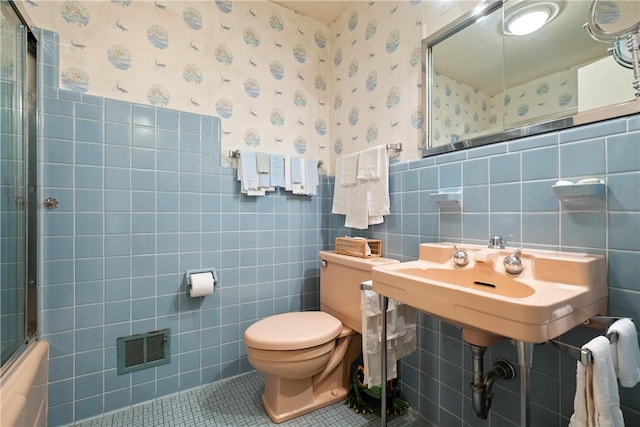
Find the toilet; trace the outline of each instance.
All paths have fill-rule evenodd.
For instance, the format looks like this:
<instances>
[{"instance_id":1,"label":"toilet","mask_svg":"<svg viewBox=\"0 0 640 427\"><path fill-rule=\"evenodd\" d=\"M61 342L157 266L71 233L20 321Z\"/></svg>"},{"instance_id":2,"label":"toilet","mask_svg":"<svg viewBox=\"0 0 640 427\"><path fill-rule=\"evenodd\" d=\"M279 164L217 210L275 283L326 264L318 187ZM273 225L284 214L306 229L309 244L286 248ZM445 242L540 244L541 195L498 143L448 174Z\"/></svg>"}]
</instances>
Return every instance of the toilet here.
<instances>
[{"instance_id":1,"label":"toilet","mask_svg":"<svg viewBox=\"0 0 640 427\"><path fill-rule=\"evenodd\" d=\"M247 328L244 337L249 362L257 370L265 373L265 387L262 400L266 412L275 423L283 422L337 402L346 397L350 379L350 365L360 353L362 326L360 304L360 283L371 279L371 268L376 265L399 262L389 258L360 258L337 254L332 251L320 251L319 256L321 261L320 284L320 311L290 312L271 316L258 321Z\"/></svg>"}]
</instances>

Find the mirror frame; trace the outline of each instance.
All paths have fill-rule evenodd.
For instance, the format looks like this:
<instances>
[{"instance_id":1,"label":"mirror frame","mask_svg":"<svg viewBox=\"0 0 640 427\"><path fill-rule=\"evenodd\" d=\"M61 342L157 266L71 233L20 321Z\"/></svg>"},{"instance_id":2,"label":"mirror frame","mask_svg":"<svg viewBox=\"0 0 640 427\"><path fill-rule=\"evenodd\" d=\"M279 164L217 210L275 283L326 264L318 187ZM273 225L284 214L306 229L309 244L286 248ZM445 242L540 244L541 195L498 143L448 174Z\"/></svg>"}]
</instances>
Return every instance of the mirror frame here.
<instances>
[{"instance_id":1,"label":"mirror frame","mask_svg":"<svg viewBox=\"0 0 640 427\"><path fill-rule=\"evenodd\" d=\"M423 97L426 126L420 146L423 158L511 140L560 130L582 125L640 113L640 97L618 104L609 105L559 118L498 130L494 133L474 138L460 140L456 142L433 147L430 136L432 131L432 93L430 85L433 80L433 68L432 47L447 38L473 24L480 18L503 8L503 0L493 0L483 2L448 25L430 35L422 40L422 79ZM630 93L633 97L633 92L630 85Z\"/></svg>"}]
</instances>

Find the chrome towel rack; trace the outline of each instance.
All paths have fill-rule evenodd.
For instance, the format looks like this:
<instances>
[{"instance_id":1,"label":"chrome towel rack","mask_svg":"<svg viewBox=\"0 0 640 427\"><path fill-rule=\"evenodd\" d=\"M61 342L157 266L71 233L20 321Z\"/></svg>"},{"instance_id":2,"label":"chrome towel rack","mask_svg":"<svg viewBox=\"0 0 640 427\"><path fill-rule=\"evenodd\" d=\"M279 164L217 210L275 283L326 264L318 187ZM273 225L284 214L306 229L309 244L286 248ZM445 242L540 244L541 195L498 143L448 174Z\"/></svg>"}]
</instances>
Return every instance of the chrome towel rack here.
<instances>
[{"instance_id":1,"label":"chrome towel rack","mask_svg":"<svg viewBox=\"0 0 640 427\"><path fill-rule=\"evenodd\" d=\"M385 147L387 150L402 151L402 143L396 143L392 144L386 144ZM231 158L239 158L240 156L240 151L241 150L238 149L234 150L230 150L228 153L228 157ZM320 167L323 165L323 161L321 160L319 161L318 162L318 167Z\"/></svg>"},{"instance_id":2,"label":"chrome towel rack","mask_svg":"<svg viewBox=\"0 0 640 427\"><path fill-rule=\"evenodd\" d=\"M238 149L234 150L229 151L228 157L231 158L239 158L240 156L240 150ZM317 163L317 167L319 168L323 165L323 161L321 160L320 159Z\"/></svg>"},{"instance_id":3,"label":"chrome towel rack","mask_svg":"<svg viewBox=\"0 0 640 427\"><path fill-rule=\"evenodd\" d=\"M590 350L581 348L555 340L550 340L549 343L563 352L568 354L585 366L591 365L592 361L592 355ZM624 317L595 316L584 322L585 326L601 329L608 329L614 322L623 318ZM616 332L612 332L605 335L612 344L616 342L618 337Z\"/></svg>"}]
</instances>

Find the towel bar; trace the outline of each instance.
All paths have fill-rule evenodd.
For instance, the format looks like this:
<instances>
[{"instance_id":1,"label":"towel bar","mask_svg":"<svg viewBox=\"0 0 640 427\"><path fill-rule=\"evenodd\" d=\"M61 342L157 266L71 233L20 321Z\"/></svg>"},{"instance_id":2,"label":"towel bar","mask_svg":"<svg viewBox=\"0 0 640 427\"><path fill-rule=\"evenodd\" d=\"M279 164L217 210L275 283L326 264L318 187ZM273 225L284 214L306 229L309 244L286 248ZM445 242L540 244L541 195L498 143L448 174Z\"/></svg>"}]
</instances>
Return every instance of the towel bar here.
<instances>
[{"instance_id":1,"label":"towel bar","mask_svg":"<svg viewBox=\"0 0 640 427\"><path fill-rule=\"evenodd\" d=\"M236 150L229 151L229 158L239 158L240 156L240 150L236 149ZM317 166L318 168L322 166L324 161L320 160L317 162Z\"/></svg>"},{"instance_id":2,"label":"towel bar","mask_svg":"<svg viewBox=\"0 0 640 427\"><path fill-rule=\"evenodd\" d=\"M589 366L592 361L592 357L591 353L588 349L584 349L568 344L555 340L547 341L561 351L568 354L585 366ZM616 321L622 319L622 317L599 316L595 316L584 322L585 325L590 327L607 329ZM606 334L607 339L613 344L617 342L618 335L615 331L610 333Z\"/></svg>"},{"instance_id":3,"label":"towel bar","mask_svg":"<svg viewBox=\"0 0 640 427\"><path fill-rule=\"evenodd\" d=\"M397 143L393 144L386 144L386 149L398 151L402 151L402 143ZM241 150L238 149L234 150L230 150L229 153L229 158L236 158L240 157L240 151ZM324 164L322 160L318 161L318 167L320 167Z\"/></svg>"}]
</instances>

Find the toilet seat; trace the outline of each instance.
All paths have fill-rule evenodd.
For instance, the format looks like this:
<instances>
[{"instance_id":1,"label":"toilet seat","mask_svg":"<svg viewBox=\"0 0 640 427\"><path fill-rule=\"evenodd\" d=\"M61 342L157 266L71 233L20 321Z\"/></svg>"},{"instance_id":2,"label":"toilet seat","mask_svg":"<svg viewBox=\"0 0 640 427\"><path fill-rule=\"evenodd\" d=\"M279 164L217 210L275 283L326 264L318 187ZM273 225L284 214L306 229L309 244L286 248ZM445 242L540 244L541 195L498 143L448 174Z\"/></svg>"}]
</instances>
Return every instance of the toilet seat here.
<instances>
[{"instance_id":1,"label":"toilet seat","mask_svg":"<svg viewBox=\"0 0 640 427\"><path fill-rule=\"evenodd\" d=\"M311 311L307 312L293 312L274 315L263 319L253 324L245 331L244 338L246 345L257 349L270 350L299 350L322 345L336 338L342 332L343 326L339 320L327 313L319 311Z\"/></svg>"}]
</instances>

